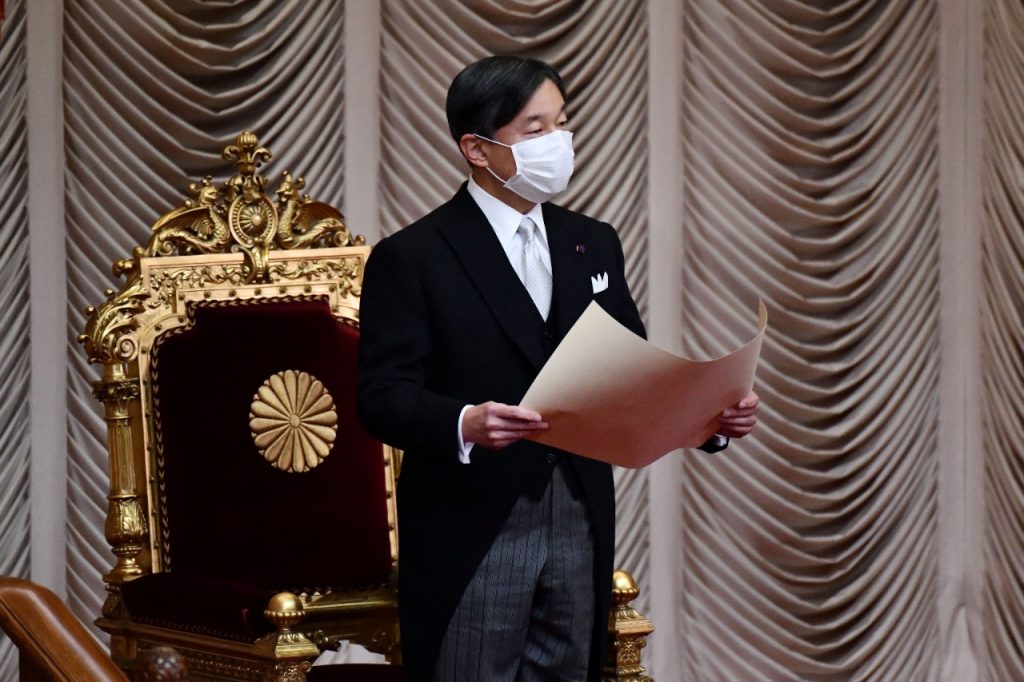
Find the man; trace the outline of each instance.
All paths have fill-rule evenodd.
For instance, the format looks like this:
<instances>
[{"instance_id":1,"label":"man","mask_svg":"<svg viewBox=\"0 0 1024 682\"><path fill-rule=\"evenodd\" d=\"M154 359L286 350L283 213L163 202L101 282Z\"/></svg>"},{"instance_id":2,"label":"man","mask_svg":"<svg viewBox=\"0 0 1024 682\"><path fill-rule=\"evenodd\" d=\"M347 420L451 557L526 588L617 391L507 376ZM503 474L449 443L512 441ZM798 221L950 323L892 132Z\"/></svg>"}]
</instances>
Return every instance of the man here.
<instances>
[{"instance_id":1,"label":"man","mask_svg":"<svg viewBox=\"0 0 1024 682\"><path fill-rule=\"evenodd\" d=\"M622 248L613 227L545 202L566 187L574 163L562 82L555 69L538 60L492 56L468 66L454 80L446 98L449 128L470 168L470 178L449 202L379 244L367 264L362 294L358 408L364 425L377 437L406 451L398 492L401 557L399 587L404 662L411 681L599 680L610 593L614 536L614 490L610 466L523 439L547 426L540 414L516 406L548 357L592 299L637 335L645 331L625 281ZM720 440L747 435L756 421L757 397L753 394L720 417ZM607 272L608 287L596 293L590 277Z\"/></svg>"}]
</instances>

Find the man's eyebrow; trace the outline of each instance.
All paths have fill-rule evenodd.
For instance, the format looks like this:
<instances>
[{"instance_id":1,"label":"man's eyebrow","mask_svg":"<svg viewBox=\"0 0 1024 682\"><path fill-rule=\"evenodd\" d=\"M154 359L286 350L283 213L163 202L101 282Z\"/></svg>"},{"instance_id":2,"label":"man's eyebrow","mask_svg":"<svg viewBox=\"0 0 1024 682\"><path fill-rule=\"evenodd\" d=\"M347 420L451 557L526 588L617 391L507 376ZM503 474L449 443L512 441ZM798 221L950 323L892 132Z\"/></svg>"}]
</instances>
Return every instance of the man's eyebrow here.
<instances>
[{"instance_id":1,"label":"man's eyebrow","mask_svg":"<svg viewBox=\"0 0 1024 682\"><path fill-rule=\"evenodd\" d=\"M543 114L535 114L527 117L527 122L530 123L537 121L543 118ZM559 116L567 114L567 108L564 104L559 112Z\"/></svg>"}]
</instances>

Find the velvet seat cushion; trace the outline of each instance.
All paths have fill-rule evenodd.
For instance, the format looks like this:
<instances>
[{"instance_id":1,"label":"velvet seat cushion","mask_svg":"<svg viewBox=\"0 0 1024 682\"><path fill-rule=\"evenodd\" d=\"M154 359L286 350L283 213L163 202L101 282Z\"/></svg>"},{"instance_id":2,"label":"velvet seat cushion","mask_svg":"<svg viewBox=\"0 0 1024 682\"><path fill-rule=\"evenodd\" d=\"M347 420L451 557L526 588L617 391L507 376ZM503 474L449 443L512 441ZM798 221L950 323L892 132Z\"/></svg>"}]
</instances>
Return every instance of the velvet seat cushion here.
<instances>
[{"instance_id":1,"label":"velvet seat cushion","mask_svg":"<svg viewBox=\"0 0 1024 682\"><path fill-rule=\"evenodd\" d=\"M185 573L157 573L143 576L122 585L122 593L126 609L134 622L185 631L242 642L254 642L257 638L274 630L274 626L263 617L263 612L274 593L234 582L217 580Z\"/></svg>"},{"instance_id":2,"label":"velvet seat cushion","mask_svg":"<svg viewBox=\"0 0 1024 682\"><path fill-rule=\"evenodd\" d=\"M366 433L354 416L358 329L335 319L325 300L270 300L245 303L198 305L192 312L194 323L187 330L165 334L154 349L152 370L156 430L160 447L159 482L166 491L161 538L168 570L260 590L289 591L363 588L387 583L391 567L382 446ZM266 461L256 447L250 427L250 408L256 393L272 374L287 370L307 372L321 382L333 399L338 419L336 439L326 459L305 474L282 471Z\"/></svg>"}]
</instances>

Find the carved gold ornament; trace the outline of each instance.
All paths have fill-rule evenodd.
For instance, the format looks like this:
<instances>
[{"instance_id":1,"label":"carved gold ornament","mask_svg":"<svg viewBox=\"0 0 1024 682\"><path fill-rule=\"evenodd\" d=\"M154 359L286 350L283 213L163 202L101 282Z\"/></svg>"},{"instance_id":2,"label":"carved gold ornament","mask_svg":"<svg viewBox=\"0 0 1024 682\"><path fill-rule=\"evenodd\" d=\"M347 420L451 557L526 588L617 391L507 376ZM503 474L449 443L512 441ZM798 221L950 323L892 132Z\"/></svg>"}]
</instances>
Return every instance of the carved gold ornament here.
<instances>
[{"instance_id":1,"label":"carved gold ornament","mask_svg":"<svg viewBox=\"0 0 1024 682\"><path fill-rule=\"evenodd\" d=\"M269 252L313 248L345 247L365 244L365 238L350 233L340 212L328 204L314 200L305 192L305 180L284 170L277 188L268 194L268 180L256 171L273 156L252 131L243 131L223 152L224 158L234 161L237 173L219 185L210 176L188 185L190 197L182 206L159 217L154 224L148 242L134 249L131 257L114 262L114 276L124 276L128 279L120 291L106 290L107 301L100 306L87 308L88 322L85 332L77 338L85 346L91 362L129 361L135 359L140 349L134 337L134 317L142 311L151 293L141 277L141 259L184 255L240 253L244 259L227 274L213 266L207 268L211 284L218 273L238 284L271 283L282 276L274 271Z\"/></svg>"},{"instance_id":2,"label":"carved gold ornament","mask_svg":"<svg viewBox=\"0 0 1024 682\"><path fill-rule=\"evenodd\" d=\"M313 469L327 457L337 436L338 420L333 399L320 380L305 372L290 369L272 375L258 390L251 405L250 420L251 434L260 453L270 464L284 471L300 473Z\"/></svg>"}]
</instances>

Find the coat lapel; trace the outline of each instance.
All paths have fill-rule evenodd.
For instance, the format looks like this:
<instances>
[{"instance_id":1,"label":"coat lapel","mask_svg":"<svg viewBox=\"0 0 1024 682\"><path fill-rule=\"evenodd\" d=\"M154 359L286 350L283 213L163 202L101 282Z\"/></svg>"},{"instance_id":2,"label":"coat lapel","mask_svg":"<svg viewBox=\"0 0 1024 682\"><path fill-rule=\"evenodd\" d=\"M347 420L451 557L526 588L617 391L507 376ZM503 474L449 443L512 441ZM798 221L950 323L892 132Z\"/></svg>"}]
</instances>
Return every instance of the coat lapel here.
<instances>
[{"instance_id":1,"label":"coat lapel","mask_svg":"<svg viewBox=\"0 0 1024 682\"><path fill-rule=\"evenodd\" d=\"M552 314L555 318L552 326L559 342L565 336L593 298L592 289L587 268L588 262L585 253L581 253L576 249L580 245L582 236L574 226L557 220L545 205L544 217L553 271L553 297Z\"/></svg>"},{"instance_id":2,"label":"coat lapel","mask_svg":"<svg viewBox=\"0 0 1024 682\"><path fill-rule=\"evenodd\" d=\"M441 228L442 233L457 255L471 280L506 333L521 349L536 368L542 367L547 358L542 337L538 332L540 317L529 295L516 274L489 223L463 185L450 203L450 215Z\"/></svg>"}]
</instances>

